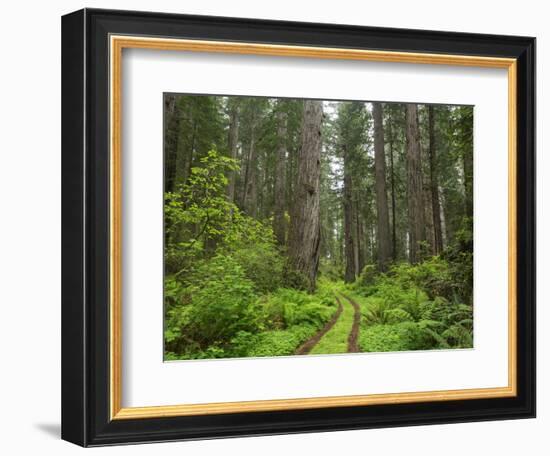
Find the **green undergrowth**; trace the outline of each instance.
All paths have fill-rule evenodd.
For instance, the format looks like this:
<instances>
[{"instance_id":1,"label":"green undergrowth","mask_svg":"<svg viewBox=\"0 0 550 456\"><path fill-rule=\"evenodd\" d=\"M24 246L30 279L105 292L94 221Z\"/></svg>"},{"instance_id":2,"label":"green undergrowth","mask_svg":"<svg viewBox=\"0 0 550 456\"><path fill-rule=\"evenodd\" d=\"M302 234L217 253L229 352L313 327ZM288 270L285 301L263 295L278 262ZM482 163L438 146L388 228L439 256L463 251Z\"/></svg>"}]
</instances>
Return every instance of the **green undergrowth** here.
<instances>
[{"instance_id":1,"label":"green undergrowth","mask_svg":"<svg viewBox=\"0 0 550 456\"><path fill-rule=\"evenodd\" d=\"M451 269L447 261L438 257L433 257L418 265L400 264L392 266L386 274L377 274L367 265L360 278L354 283L346 287L347 292L360 304L362 316L359 340L360 350L364 352L377 352L461 348L473 348L473 306L462 302L460 293L453 289L451 277Z\"/></svg>"},{"instance_id":2,"label":"green undergrowth","mask_svg":"<svg viewBox=\"0 0 550 456\"><path fill-rule=\"evenodd\" d=\"M175 340L186 342L171 346L176 350L168 350L165 359L169 360L188 359L203 359L237 357L255 357L292 355L301 344L316 334L334 314L337 309L331 283L321 281L316 292L312 294L292 289L282 288L259 296L242 284L235 290L230 283L243 282L243 277L233 278L217 290L212 290L212 283L207 284L209 301L201 301L201 291L197 290L190 303L178 309L182 319ZM200 345L200 337L191 338L194 329L198 326L197 321L186 314L185 309L190 314L199 310L203 313L207 312L209 305L215 307L203 317L210 333L204 345ZM169 328L165 331L165 340L170 341L173 329ZM235 291L234 306L227 302L219 302L230 300L231 291ZM233 307L233 314L227 314L226 309ZM213 299L212 292L218 293L218 299ZM195 305L201 307L193 309ZM239 315L238 319L232 316Z\"/></svg>"}]
</instances>

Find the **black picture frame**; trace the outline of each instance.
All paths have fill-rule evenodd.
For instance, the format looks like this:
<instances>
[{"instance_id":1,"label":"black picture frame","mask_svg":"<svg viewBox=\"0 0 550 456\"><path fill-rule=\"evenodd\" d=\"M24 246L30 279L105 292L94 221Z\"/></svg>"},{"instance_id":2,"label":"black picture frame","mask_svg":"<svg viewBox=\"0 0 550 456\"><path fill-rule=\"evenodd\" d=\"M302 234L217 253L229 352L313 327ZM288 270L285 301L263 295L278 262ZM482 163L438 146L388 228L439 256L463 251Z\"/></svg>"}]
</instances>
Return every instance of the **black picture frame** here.
<instances>
[{"instance_id":1,"label":"black picture frame","mask_svg":"<svg viewBox=\"0 0 550 456\"><path fill-rule=\"evenodd\" d=\"M62 438L84 447L128 443L357 429L535 417L535 39L528 37L488 35L306 23L91 9L85 9L63 16L62 24ZM517 262L517 395L513 397L259 412L119 420L110 420L109 279L109 38L113 34L246 42L459 55L517 58Z\"/></svg>"}]
</instances>

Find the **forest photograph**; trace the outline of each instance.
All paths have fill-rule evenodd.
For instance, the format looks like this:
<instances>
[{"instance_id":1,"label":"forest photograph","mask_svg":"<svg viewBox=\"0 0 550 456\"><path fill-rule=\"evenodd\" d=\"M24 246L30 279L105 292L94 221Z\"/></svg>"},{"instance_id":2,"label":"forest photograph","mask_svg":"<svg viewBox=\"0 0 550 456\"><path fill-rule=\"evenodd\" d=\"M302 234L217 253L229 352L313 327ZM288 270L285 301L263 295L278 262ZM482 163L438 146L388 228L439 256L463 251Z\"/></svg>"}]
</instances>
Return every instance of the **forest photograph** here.
<instances>
[{"instance_id":1,"label":"forest photograph","mask_svg":"<svg viewBox=\"0 0 550 456\"><path fill-rule=\"evenodd\" d=\"M164 132L164 361L231 358L321 355L354 353L473 348L473 106L367 101L351 101L164 93L163 100Z\"/></svg>"}]
</instances>

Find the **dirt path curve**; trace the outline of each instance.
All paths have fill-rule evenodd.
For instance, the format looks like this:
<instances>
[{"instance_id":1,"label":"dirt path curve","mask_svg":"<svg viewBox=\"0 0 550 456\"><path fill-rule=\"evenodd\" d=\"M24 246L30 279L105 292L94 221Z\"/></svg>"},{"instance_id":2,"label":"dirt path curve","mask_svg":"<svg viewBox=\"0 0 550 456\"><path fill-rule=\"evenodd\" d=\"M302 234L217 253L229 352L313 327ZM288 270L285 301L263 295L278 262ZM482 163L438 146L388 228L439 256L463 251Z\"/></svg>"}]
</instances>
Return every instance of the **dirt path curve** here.
<instances>
[{"instance_id":1,"label":"dirt path curve","mask_svg":"<svg viewBox=\"0 0 550 456\"><path fill-rule=\"evenodd\" d=\"M361 312L359 304L355 301L346 295L342 294L342 295L354 308L354 317L352 329L349 335L348 342L348 353L356 353L360 351L358 342L360 325L361 319Z\"/></svg>"},{"instance_id":2,"label":"dirt path curve","mask_svg":"<svg viewBox=\"0 0 550 456\"><path fill-rule=\"evenodd\" d=\"M305 342L296 350L295 355L307 355L315 346L326 333L332 329L332 328L338 320L343 310L343 306L338 297L335 298L338 304L338 308L333 316L325 325L319 332Z\"/></svg>"}]
</instances>

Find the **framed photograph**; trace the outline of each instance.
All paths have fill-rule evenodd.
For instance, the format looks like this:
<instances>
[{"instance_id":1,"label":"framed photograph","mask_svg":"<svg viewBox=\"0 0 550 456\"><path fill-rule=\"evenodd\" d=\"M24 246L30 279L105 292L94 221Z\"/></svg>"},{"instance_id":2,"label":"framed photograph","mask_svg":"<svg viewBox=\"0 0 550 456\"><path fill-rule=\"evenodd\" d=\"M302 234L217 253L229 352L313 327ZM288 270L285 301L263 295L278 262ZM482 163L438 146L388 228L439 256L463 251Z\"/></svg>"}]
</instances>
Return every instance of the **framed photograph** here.
<instances>
[{"instance_id":1,"label":"framed photograph","mask_svg":"<svg viewBox=\"0 0 550 456\"><path fill-rule=\"evenodd\" d=\"M62 175L63 179L62 438L82 446L535 417L535 38L86 9L62 17Z\"/></svg>"}]
</instances>

